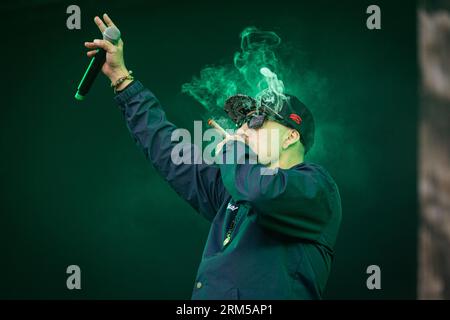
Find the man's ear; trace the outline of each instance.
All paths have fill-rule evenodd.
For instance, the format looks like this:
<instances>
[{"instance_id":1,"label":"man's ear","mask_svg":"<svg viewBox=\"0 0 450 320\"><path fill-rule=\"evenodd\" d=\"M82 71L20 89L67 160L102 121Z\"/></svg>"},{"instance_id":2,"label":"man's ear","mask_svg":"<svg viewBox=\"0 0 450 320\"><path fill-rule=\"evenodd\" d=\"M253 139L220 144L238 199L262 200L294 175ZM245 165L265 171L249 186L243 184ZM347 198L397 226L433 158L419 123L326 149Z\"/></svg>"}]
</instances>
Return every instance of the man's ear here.
<instances>
[{"instance_id":1,"label":"man's ear","mask_svg":"<svg viewBox=\"0 0 450 320\"><path fill-rule=\"evenodd\" d=\"M287 136L284 140L283 145L283 149L287 149L290 145L294 144L298 141L300 140L300 134L297 130L293 129L289 129Z\"/></svg>"}]
</instances>

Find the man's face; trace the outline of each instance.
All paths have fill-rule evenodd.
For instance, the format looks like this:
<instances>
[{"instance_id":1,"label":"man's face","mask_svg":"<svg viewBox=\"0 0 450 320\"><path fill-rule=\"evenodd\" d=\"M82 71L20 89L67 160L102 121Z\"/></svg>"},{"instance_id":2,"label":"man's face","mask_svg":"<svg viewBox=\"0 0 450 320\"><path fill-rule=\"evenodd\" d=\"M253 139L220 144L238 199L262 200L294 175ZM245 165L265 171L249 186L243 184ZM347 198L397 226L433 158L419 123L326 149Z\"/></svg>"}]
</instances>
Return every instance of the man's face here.
<instances>
[{"instance_id":1,"label":"man's face","mask_svg":"<svg viewBox=\"0 0 450 320\"><path fill-rule=\"evenodd\" d=\"M290 129L272 120L266 120L261 128L257 129L250 129L246 123L238 129L237 133L244 136L248 145L258 156L258 162L264 165L268 165L272 163L277 163L279 159L280 155L283 150L283 145L289 133Z\"/></svg>"}]
</instances>

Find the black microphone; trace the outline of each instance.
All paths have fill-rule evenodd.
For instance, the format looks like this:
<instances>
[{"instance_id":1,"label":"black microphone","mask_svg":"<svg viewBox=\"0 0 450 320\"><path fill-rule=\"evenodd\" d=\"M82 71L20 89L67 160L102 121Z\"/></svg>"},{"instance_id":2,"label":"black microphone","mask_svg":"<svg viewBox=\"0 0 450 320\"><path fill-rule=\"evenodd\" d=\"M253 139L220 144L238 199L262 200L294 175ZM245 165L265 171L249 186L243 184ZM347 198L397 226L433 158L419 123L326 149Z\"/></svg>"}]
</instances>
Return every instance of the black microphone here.
<instances>
[{"instance_id":1,"label":"black microphone","mask_svg":"<svg viewBox=\"0 0 450 320\"><path fill-rule=\"evenodd\" d=\"M93 83L101 69L106 60L106 51L100 48L95 55L91 60L77 88L77 91L74 97L78 100L83 100L86 95L89 91ZM120 32L118 28L114 26L105 29L103 33L103 39L108 41L115 45L117 44L120 39Z\"/></svg>"}]
</instances>

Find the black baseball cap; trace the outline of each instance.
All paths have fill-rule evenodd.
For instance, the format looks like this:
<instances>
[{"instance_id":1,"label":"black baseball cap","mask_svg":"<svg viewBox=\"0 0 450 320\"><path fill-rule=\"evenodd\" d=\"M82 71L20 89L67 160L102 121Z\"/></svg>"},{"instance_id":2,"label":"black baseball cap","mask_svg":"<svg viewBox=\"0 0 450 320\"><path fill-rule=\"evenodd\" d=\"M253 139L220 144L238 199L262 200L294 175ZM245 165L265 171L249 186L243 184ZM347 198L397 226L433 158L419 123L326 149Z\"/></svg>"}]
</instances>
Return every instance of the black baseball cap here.
<instances>
[{"instance_id":1,"label":"black baseball cap","mask_svg":"<svg viewBox=\"0 0 450 320\"><path fill-rule=\"evenodd\" d=\"M285 94L283 99L279 100L265 101L261 102L259 108L257 108L257 100L247 95L238 94L228 98L225 102L224 109L232 121L238 126L248 123L250 128L257 128L261 127L266 119L273 120L286 126L297 130L300 134L300 139L305 149L305 154L309 151L314 143L315 124L313 116L310 110L296 96ZM281 103L281 107L274 108L274 102Z\"/></svg>"}]
</instances>

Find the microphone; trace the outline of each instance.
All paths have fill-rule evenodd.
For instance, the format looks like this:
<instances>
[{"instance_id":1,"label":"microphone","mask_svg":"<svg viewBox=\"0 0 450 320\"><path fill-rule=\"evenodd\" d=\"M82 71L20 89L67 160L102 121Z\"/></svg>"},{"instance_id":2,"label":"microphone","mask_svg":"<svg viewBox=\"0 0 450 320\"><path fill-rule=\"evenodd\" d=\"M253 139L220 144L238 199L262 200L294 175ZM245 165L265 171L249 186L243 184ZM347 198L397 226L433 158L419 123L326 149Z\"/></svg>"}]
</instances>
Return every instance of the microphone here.
<instances>
[{"instance_id":1,"label":"microphone","mask_svg":"<svg viewBox=\"0 0 450 320\"><path fill-rule=\"evenodd\" d=\"M106 60L106 50L99 48L97 52L92 58L77 88L77 91L75 95L75 99L79 100L83 100L89 91L97 75L100 71L102 67ZM120 32L118 28L114 26L112 26L105 29L103 33L103 39L108 41L115 45L119 42L120 38Z\"/></svg>"}]
</instances>

